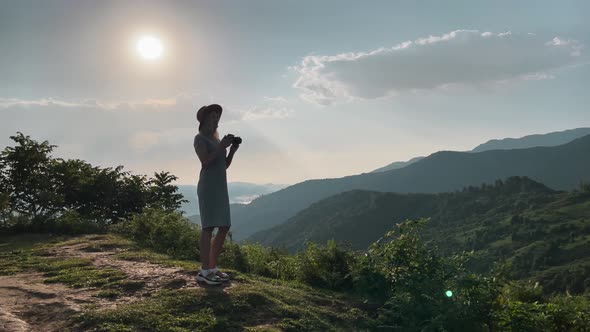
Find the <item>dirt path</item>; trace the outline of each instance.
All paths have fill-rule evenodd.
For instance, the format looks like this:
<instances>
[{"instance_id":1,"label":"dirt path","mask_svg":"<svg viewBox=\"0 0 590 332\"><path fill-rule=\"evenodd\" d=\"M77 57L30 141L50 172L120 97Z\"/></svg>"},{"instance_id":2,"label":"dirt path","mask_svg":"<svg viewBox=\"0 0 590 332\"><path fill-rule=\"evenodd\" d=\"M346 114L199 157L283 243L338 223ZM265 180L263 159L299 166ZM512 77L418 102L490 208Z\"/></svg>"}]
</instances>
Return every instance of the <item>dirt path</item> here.
<instances>
[{"instance_id":1,"label":"dirt path","mask_svg":"<svg viewBox=\"0 0 590 332\"><path fill-rule=\"evenodd\" d=\"M203 288L196 282L196 273L192 271L187 271L181 268L164 266L147 262L138 262L113 259L113 255L127 249L114 248L96 252L88 249L94 240L99 238L94 236L93 240L84 243L55 247L48 250L50 256L68 258L74 257L92 259L94 265L98 268L111 268L118 269L124 272L129 280L134 282L134 291L129 294L110 300L94 296L101 290L96 288L71 288L59 283L44 284L42 273L34 272L21 273L7 276L0 276L0 332L9 331L40 331L44 332L64 330L64 323L70 316L83 310L86 305L97 304L102 309L112 308L124 303L128 303L140 300L151 295L157 291L166 288ZM226 291L222 288L215 287L220 291Z\"/></svg>"}]
</instances>

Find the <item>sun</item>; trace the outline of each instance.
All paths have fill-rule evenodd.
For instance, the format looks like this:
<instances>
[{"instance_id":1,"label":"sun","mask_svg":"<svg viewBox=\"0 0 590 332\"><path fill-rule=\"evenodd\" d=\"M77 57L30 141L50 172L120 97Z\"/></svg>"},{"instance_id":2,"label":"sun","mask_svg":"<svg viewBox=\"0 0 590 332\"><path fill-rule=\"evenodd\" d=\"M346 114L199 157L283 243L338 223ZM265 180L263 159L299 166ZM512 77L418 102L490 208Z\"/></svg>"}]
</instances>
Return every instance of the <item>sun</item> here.
<instances>
[{"instance_id":1,"label":"sun","mask_svg":"<svg viewBox=\"0 0 590 332\"><path fill-rule=\"evenodd\" d=\"M153 60L157 59L162 56L163 50L163 46L161 42L158 38L151 36L144 36L138 40L137 45L137 50L140 56L148 60Z\"/></svg>"}]
</instances>

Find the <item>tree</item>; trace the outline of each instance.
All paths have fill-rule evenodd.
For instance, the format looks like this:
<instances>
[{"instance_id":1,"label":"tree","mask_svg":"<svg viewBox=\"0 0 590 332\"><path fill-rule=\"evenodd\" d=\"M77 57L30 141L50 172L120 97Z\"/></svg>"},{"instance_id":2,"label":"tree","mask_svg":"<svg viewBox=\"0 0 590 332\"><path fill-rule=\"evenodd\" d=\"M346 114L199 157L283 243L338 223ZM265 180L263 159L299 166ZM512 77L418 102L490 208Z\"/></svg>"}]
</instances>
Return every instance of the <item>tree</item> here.
<instances>
[{"instance_id":1,"label":"tree","mask_svg":"<svg viewBox=\"0 0 590 332\"><path fill-rule=\"evenodd\" d=\"M18 132L16 136L9 137L17 143L15 147L6 147L1 154L4 192L8 193L11 209L19 214L30 216L34 220L45 220L56 212L55 202L60 200L55 191L54 183L50 175L51 159L50 154L55 146L50 144L46 141L40 143Z\"/></svg>"},{"instance_id":2,"label":"tree","mask_svg":"<svg viewBox=\"0 0 590 332\"><path fill-rule=\"evenodd\" d=\"M164 171L159 173L154 173L154 178L149 181L150 191L151 196L150 199L150 206L156 208L167 210L178 210L184 202L189 202L182 198L184 198L182 194L178 193L178 187L171 183L179 178L169 173Z\"/></svg>"}]
</instances>

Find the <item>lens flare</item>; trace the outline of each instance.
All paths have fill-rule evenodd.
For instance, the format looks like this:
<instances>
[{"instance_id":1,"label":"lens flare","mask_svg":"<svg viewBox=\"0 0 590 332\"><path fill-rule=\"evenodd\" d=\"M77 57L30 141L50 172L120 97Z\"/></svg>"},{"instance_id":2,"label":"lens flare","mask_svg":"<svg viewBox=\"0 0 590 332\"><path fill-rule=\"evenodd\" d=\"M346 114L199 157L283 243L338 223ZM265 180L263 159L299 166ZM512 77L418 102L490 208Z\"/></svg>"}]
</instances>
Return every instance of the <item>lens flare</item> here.
<instances>
[{"instance_id":1,"label":"lens flare","mask_svg":"<svg viewBox=\"0 0 590 332\"><path fill-rule=\"evenodd\" d=\"M446 294L447 297L452 297L453 293L451 290L447 290L445 294Z\"/></svg>"}]
</instances>

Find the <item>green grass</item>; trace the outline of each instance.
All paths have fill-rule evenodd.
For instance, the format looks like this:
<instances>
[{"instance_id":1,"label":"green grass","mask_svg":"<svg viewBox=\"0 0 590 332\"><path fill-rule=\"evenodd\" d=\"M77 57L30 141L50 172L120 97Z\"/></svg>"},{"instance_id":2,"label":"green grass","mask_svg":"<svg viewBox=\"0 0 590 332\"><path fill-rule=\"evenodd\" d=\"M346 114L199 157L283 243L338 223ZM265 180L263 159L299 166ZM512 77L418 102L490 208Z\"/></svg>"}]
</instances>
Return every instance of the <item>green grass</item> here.
<instances>
[{"instance_id":1,"label":"green grass","mask_svg":"<svg viewBox=\"0 0 590 332\"><path fill-rule=\"evenodd\" d=\"M26 250L34 248L44 244L50 244L62 242L72 237L66 236L54 236L47 234L20 234L18 235L0 235L0 253L12 251L17 250Z\"/></svg>"},{"instance_id":2,"label":"green grass","mask_svg":"<svg viewBox=\"0 0 590 332\"><path fill-rule=\"evenodd\" d=\"M132 261L143 261L166 266L173 267L181 267L189 271L198 271L200 268L200 262L196 261L179 260L172 258L168 255L151 251L150 249L140 248L136 247L124 252L113 255L113 258L118 259Z\"/></svg>"},{"instance_id":3,"label":"green grass","mask_svg":"<svg viewBox=\"0 0 590 332\"><path fill-rule=\"evenodd\" d=\"M234 270L225 270L232 274L232 286L223 290L218 288L163 289L144 299L107 310L91 305L80 314L73 317L73 322L79 329L102 331L295 331L307 330L326 331L368 330L372 321L359 300L344 294L313 288L296 281L285 281L242 273ZM71 237L54 237L35 235L24 235L9 238L3 237L0 253L0 276L33 270L42 272L48 283L58 282L73 287L96 287L100 290L95 296L99 298L114 299L126 293L131 293L144 286L142 282L128 280L122 271L109 268L96 269L90 259L78 258L60 259L48 256L47 249L55 246L87 244L83 250L92 251L111 250L116 247L128 249L111 257L115 259L149 262L166 266L177 267L196 272L200 267L200 262L180 260L137 246L134 242L112 234Z\"/></svg>"},{"instance_id":4,"label":"green grass","mask_svg":"<svg viewBox=\"0 0 590 332\"><path fill-rule=\"evenodd\" d=\"M126 275L122 271L111 268L96 269L90 259L76 258L59 258L51 257L47 249L68 244L84 243L102 235L83 236L74 238L63 236L56 237L38 234L23 234L23 235L0 238L3 248L0 252L0 275L10 275L30 271L37 271L42 272L46 283L62 283L73 288L88 287L111 288L115 287L118 289L126 286ZM112 241L120 241L120 239L107 237L103 240L108 244Z\"/></svg>"},{"instance_id":5,"label":"green grass","mask_svg":"<svg viewBox=\"0 0 590 332\"><path fill-rule=\"evenodd\" d=\"M254 331L299 331L303 330L326 331L360 330L367 329L368 318L366 313L337 296L331 296L311 288L303 289L294 288L284 285L268 283L264 278L252 278L240 283L236 283L230 288L224 291L217 289L207 289L163 290L144 301L120 306L113 310L87 312L78 316L77 320L82 328L104 331L134 331L139 330L162 331L232 331L244 329Z\"/></svg>"}]
</instances>

